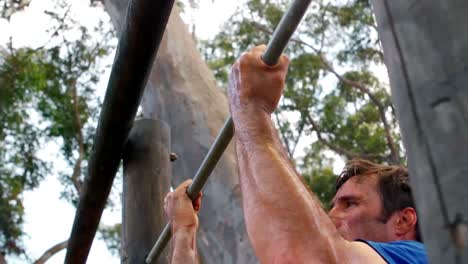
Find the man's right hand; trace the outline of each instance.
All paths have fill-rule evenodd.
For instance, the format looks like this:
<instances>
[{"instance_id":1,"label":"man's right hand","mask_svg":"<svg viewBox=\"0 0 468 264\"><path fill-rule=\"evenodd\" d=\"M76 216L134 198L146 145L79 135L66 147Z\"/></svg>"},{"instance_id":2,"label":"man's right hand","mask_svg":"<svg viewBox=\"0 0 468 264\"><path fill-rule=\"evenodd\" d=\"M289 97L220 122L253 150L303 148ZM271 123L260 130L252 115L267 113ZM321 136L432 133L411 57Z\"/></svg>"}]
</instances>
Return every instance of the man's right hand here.
<instances>
[{"instance_id":1,"label":"man's right hand","mask_svg":"<svg viewBox=\"0 0 468 264\"><path fill-rule=\"evenodd\" d=\"M251 51L244 53L232 67L229 79L229 86L228 91L230 108L233 118L236 119L236 115L241 112L247 110L260 110L270 114L275 110L282 95L284 85L288 66L289 60L285 55L281 55L277 64L273 66L269 66L262 61L261 57L267 49L265 45L254 47Z\"/></svg>"}]
</instances>

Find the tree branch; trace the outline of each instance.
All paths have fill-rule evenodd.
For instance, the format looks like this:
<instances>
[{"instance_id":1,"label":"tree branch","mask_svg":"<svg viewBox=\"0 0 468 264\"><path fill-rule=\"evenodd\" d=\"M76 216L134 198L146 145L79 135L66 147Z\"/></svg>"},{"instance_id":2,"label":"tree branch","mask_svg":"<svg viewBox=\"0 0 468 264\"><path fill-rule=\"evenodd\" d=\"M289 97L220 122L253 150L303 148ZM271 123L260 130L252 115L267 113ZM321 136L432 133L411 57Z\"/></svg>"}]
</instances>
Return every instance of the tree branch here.
<instances>
[{"instance_id":1,"label":"tree branch","mask_svg":"<svg viewBox=\"0 0 468 264\"><path fill-rule=\"evenodd\" d=\"M325 6L323 5L320 6L327 12L331 13L333 15L338 16L342 15L340 13L330 8L330 5ZM370 27L376 32L378 32L378 28L377 25L374 19L373 23L369 23L364 21L360 21L365 25L366 25Z\"/></svg>"},{"instance_id":2,"label":"tree branch","mask_svg":"<svg viewBox=\"0 0 468 264\"><path fill-rule=\"evenodd\" d=\"M71 7L71 5L68 5L68 7L63 16L58 21L60 24L56 29L50 36L48 40L42 45L33 50L36 51L43 49L46 45L50 43L55 36L57 36L59 31L63 29L65 21L70 11Z\"/></svg>"},{"instance_id":3,"label":"tree branch","mask_svg":"<svg viewBox=\"0 0 468 264\"><path fill-rule=\"evenodd\" d=\"M79 154L77 160L73 169L73 173L71 178L76 189L79 195L81 194L82 184L78 177L81 175L81 165L84 155L84 141L82 131L82 125L80 120L79 111L78 98L76 84L76 79L71 84L73 99L74 115L75 121L76 127L77 125L78 137L77 137L79 148Z\"/></svg>"},{"instance_id":4,"label":"tree branch","mask_svg":"<svg viewBox=\"0 0 468 264\"><path fill-rule=\"evenodd\" d=\"M327 70L330 72L341 82L355 88L368 95L371 100L376 106L378 109L379 115L384 127L386 140L391 153L391 162L395 164L400 163L399 158L398 149L391 134L391 128L385 115L385 108L383 104L378 99L366 86L358 82L353 81L346 78L339 74L332 66L324 56L322 52L321 52L311 45L297 39L293 39L291 40L304 45L310 48L315 52L316 52L325 68Z\"/></svg>"},{"instance_id":5,"label":"tree branch","mask_svg":"<svg viewBox=\"0 0 468 264\"><path fill-rule=\"evenodd\" d=\"M68 244L68 240L67 240L65 241L64 241L55 245L43 253L43 255L38 259L33 263L35 264L42 264L49 260L52 257L57 253L66 248Z\"/></svg>"},{"instance_id":6,"label":"tree branch","mask_svg":"<svg viewBox=\"0 0 468 264\"><path fill-rule=\"evenodd\" d=\"M378 109L379 115L384 127L385 135L387 143L391 153L390 159L391 163L398 164L400 163L400 161L398 149L391 133L391 128L387 119L385 115L385 107L375 95L364 85L358 82L353 81L346 78L339 74L332 66L324 56L323 53L313 46L301 40L296 38L292 38L291 41L301 44L308 47L318 55L326 70L332 73L339 81L352 87L368 95L371 100L376 106ZM251 23L258 29L266 33L271 34L271 31L262 25L256 22Z\"/></svg>"},{"instance_id":7,"label":"tree branch","mask_svg":"<svg viewBox=\"0 0 468 264\"><path fill-rule=\"evenodd\" d=\"M29 6L29 5L31 1L16 1L15 3L10 6L7 6L7 4L5 1L4 4L2 12L1 17L7 19L9 22L11 17L15 12L16 12L20 11ZM14 4L16 3L18 4L15 8Z\"/></svg>"},{"instance_id":8,"label":"tree branch","mask_svg":"<svg viewBox=\"0 0 468 264\"><path fill-rule=\"evenodd\" d=\"M354 158L375 159L382 159L382 156L375 154L363 154L355 153L351 151L341 148L331 143L327 140L323 138L321 129L319 128L318 123L314 121L309 112L306 113L305 116L308 122L312 125L313 129L316 133L317 137L317 139L329 148L334 151L342 155L346 156L350 158Z\"/></svg>"},{"instance_id":9,"label":"tree branch","mask_svg":"<svg viewBox=\"0 0 468 264\"><path fill-rule=\"evenodd\" d=\"M275 118L278 128L279 126L279 131L285 146L288 153L290 159L293 159L293 157L290 146L289 142L283 131L283 127L279 119L278 113L275 110Z\"/></svg>"},{"instance_id":10,"label":"tree branch","mask_svg":"<svg viewBox=\"0 0 468 264\"><path fill-rule=\"evenodd\" d=\"M294 145L291 151L292 153L293 156L298 145L299 141L301 137L305 126L304 127L303 121L301 125L300 124L298 135L296 139L295 140Z\"/></svg>"},{"instance_id":11,"label":"tree branch","mask_svg":"<svg viewBox=\"0 0 468 264\"><path fill-rule=\"evenodd\" d=\"M320 54L321 60L325 67L333 74L337 77L339 81L350 86L355 88L364 93L368 95L371 100L376 106L378 109L379 115L384 127L385 135L387 142L387 144L390 149L391 155L391 159L392 163L396 164L400 163L399 158L398 149L391 134L391 128L385 114L385 107L375 95L366 87L360 83L350 80L337 73L325 59L322 54Z\"/></svg>"}]
</instances>

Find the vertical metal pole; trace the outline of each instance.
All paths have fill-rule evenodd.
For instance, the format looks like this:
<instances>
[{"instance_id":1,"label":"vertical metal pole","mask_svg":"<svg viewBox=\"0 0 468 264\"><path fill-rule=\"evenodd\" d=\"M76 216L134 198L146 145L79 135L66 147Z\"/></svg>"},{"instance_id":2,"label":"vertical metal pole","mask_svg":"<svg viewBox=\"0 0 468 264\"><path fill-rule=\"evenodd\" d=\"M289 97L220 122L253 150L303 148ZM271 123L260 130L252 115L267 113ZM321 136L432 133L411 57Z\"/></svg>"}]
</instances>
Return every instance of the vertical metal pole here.
<instances>
[{"instance_id":1,"label":"vertical metal pole","mask_svg":"<svg viewBox=\"0 0 468 264\"><path fill-rule=\"evenodd\" d=\"M123 27L100 116L99 122L94 141L93 151L89 160L88 172L77 209L69 240L66 256L65 263L85 263L87 258L112 186L113 181L122 157L122 152L136 114L144 88L165 29L170 14L175 0L160 1L148 0L132 0L129 4L125 23Z\"/></svg>"}]
</instances>

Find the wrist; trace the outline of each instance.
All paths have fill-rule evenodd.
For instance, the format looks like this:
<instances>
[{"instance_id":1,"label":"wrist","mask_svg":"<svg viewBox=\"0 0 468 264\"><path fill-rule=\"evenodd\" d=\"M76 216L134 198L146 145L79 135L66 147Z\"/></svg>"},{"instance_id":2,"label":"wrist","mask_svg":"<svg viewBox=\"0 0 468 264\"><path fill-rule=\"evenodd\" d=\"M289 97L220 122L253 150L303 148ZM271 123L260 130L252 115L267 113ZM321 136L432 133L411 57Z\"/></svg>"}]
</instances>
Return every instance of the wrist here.
<instances>
[{"instance_id":1,"label":"wrist","mask_svg":"<svg viewBox=\"0 0 468 264\"><path fill-rule=\"evenodd\" d=\"M251 100L246 100L242 103L238 102L239 103L232 103L231 105L231 109L230 109L233 116L237 115L242 116L247 116L253 114L265 116L269 116L271 115L271 111L270 111L260 102L254 99L249 99Z\"/></svg>"},{"instance_id":2,"label":"wrist","mask_svg":"<svg viewBox=\"0 0 468 264\"><path fill-rule=\"evenodd\" d=\"M252 151L256 149L265 147L273 144L276 131L272 122L270 114L264 111L256 109L244 109L237 113L237 114L233 119L235 130L235 134L236 140L242 147Z\"/></svg>"},{"instance_id":3,"label":"wrist","mask_svg":"<svg viewBox=\"0 0 468 264\"><path fill-rule=\"evenodd\" d=\"M198 260L196 246L196 229L190 228L179 228L174 231L172 235L173 254L171 263L198 263Z\"/></svg>"},{"instance_id":4,"label":"wrist","mask_svg":"<svg viewBox=\"0 0 468 264\"><path fill-rule=\"evenodd\" d=\"M172 223L172 233L175 234L192 234L197 232L195 231L199 228L198 227L196 224L190 225L186 225L176 224Z\"/></svg>"},{"instance_id":5,"label":"wrist","mask_svg":"<svg viewBox=\"0 0 468 264\"><path fill-rule=\"evenodd\" d=\"M250 130L261 129L271 122L271 114L262 108L254 104L245 104L239 107L236 107L236 109L231 109L232 118L235 125L236 131L241 130Z\"/></svg>"}]
</instances>

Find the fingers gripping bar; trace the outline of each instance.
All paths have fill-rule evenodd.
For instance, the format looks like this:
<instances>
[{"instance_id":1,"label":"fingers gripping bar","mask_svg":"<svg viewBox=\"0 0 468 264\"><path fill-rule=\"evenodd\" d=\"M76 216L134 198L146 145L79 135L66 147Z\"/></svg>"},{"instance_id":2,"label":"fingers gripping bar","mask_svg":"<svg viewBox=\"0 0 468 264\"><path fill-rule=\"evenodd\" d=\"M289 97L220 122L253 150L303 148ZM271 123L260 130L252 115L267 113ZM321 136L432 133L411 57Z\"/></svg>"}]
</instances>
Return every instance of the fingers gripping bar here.
<instances>
[{"instance_id":1,"label":"fingers gripping bar","mask_svg":"<svg viewBox=\"0 0 468 264\"><path fill-rule=\"evenodd\" d=\"M267 46L266 50L261 59L268 65L272 66L277 63L287 44L305 13L311 1L312 0L295 0L289 7L287 11L282 18ZM192 183L187 190L187 195L193 200L195 199L207 180L233 136L234 132L234 125L231 117L229 117L222 128L195 175ZM157 241L146 258L146 263L150 263L161 254L164 248L168 243L171 237L171 228L168 223L163 230Z\"/></svg>"}]
</instances>

